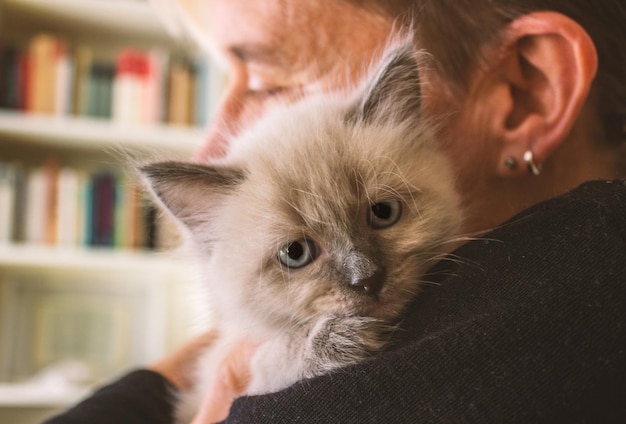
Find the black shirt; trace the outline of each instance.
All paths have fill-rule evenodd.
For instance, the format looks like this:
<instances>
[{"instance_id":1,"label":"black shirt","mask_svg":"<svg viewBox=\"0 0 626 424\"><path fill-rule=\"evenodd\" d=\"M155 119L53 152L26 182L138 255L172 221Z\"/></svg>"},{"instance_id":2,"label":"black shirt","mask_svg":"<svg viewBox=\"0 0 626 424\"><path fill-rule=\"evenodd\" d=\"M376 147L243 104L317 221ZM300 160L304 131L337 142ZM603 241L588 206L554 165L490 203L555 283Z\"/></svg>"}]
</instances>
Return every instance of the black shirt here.
<instances>
[{"instance_id":1,"label":"black shirt","mask_svg":"<svg viewBox=\"0 0 626 424\"><path fill-rule=\"evenodd\" d=\"M278 393L236 399L226 423L626 423L626 181L599 181L587 183L570 193L532 207L485 236L465 244L424 278L429 281L406 314L395 346L370 361L296 384ZM158 375L144 371L132 374L105 389L108 394L93 397L48 423L164 423L170 421L172 396L165 382L153 384L161 390L132 391L134 380L161 379ZM95 401L99 408L88 407Z\"/></svg>"}]
</instances>

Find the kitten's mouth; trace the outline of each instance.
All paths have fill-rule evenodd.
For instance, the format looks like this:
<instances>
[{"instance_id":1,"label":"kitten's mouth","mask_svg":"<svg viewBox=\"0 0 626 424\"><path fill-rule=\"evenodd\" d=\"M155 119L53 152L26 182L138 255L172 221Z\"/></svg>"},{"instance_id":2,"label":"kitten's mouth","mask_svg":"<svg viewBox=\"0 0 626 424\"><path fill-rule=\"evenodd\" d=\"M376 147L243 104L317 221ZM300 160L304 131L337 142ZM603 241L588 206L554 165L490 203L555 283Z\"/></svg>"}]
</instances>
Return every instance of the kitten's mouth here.
<instances>
[{"instance_id":1,"label":"kitten's mouth","mask_svg":"<svg viewBox=\"0 0 626 424\"><path fill-rule=\"evenodd\" d=\"M384 320L389 320L397 318L397 308L392 301L379 293L375 296L371 296L363 302L360 311L360 315L373 317L374 318Z\"/></svg>"}]
</instances>

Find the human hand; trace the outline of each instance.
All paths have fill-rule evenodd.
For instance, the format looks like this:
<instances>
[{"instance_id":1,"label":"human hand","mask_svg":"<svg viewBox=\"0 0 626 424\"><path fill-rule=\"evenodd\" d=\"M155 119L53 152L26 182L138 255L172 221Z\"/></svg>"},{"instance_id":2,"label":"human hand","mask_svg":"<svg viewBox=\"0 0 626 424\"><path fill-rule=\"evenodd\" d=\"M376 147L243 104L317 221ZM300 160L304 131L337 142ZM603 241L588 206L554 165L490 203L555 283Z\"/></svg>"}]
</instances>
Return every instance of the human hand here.
<instances>
[{"instance_id":1,"label":"human hand","mask_svg":"<svg viewBox=\"0 0 626 424\"><path fill-rule=\"evenodd\" d=\"M249 342L239 346L223 360L219 367L216 377L211 383L198 412L191 424L205 424L221 422L227 417L231 406L234 400L238 397L244 394L251 380L250 365L251 358L261 343Z\"/></svg>"},{"instance_id":2,"label":"human hand","mask_svg":"<svg viewBox=\"0 0 626 424\"><path fill-rule=\"evenodd\" d=\"M217 337L217 331L208 331L196 337L165 357L147 367L162 375L180 391L185 391L190 389L192 385L190 378L190 370L195 364L198 358L204 350L210 346Z\"/></svg>"}]
</instances>

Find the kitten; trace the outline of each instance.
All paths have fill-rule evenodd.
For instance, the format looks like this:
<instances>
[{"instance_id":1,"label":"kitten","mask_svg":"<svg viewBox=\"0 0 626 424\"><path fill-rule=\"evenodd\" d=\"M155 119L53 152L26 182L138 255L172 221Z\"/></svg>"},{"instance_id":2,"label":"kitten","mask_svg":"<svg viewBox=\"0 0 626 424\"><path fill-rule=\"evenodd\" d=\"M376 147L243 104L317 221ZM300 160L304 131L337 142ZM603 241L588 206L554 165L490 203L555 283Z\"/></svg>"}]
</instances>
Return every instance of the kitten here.
<instances>
[{"instance_id":1,"label":"kitten","mask_svg":"<svg viewBox=\"0 0 626 424\"><path fill-rule=\"evenodd\" d=\"M210 288L218 314L219 338L202 358L198 367L198 387L195 395L183 400L179 413L179 422L189 421L220 361L240 340L266 340L252 358L249 395L281 390L299 380L362 361L384 348L394 324L419 290L424 272L447 251L445 242L456 234L462 217L447 160L438 150L427 125L419 120L420 95L418 73L414 50L407 43L389 49L367 82L353 96L322 94L276 109L234 140L228 157L205 164L167 162L145 165L140 171L158 202L182 224L201 259L205 285Z\"/></svg>"}]
</instances>

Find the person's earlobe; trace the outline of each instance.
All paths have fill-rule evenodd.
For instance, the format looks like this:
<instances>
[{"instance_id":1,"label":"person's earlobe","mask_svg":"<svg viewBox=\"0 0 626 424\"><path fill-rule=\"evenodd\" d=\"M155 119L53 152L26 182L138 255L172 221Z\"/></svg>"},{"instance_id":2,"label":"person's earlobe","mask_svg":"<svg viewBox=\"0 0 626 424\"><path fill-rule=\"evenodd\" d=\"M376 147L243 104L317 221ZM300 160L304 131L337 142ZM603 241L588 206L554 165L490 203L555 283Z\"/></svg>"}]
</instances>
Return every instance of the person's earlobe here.
<instances>
[{"instance_id":1,"label":"person's earlobe","mask_svg":"<svg viewBox=\"0 0 626 424\"><path fill-rule=\"evenodd\" d=\"M520 175L529 172L523 158L530 151L535 165L539 168L568 136L588 96L597 68L597 53L591 38L580 25L564 15L553 12L538 12L520 17L508 26L508 52L501 61L499 70L508 86L508 90L503 90L502 109L496 114L500 121L495 124L502 142L498 172L502 175Z\"/></svg>"}]
</instances>

